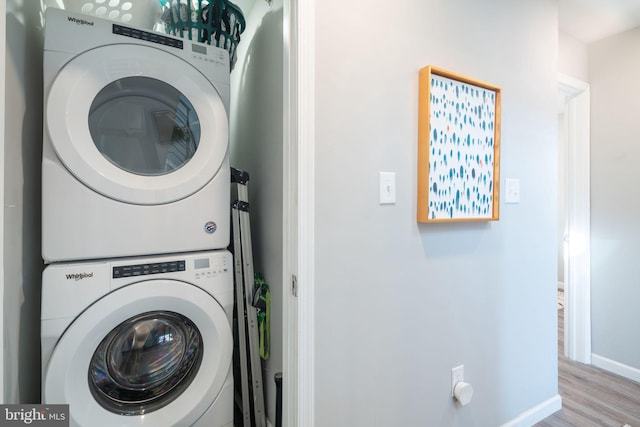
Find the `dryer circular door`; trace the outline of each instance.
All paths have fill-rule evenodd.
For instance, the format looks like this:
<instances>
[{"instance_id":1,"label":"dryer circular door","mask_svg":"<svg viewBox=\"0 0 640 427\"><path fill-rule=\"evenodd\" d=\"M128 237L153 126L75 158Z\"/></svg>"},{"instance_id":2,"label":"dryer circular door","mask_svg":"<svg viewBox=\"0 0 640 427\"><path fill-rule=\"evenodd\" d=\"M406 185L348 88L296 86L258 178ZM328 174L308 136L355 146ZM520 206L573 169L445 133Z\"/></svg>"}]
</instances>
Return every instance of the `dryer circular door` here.
<instances>
[{"instance_id":1,"label":"dryer circular door","mask_svg":"<svg viewBox=\"0 0 640 427\"><path fill-rule=\"evenodd\" d=\"M148 205L171 203L189 196L205 186L218 172L227 154L229 130L227 113L222 98L211 82L197 69L182 59L163 50L142 45L109 45L85 52L73 58L61 68L53 82L45 102L46 126L52 145L60 161L80 182L104 196L126 203Z\"/></svg>"},{"instance_id":2,"label":"dryer circular door","mask_svg":"<svg viewBox=\"0 0 640 427\"><path fill-rule=\"evenodd\" d=\"M198 287L183 282L168 280L148 280L117 289L90 306L72 322L57 343L44 374L44 398L47 403L69 403L72 425L89 426L191 425L208 409L220 392L231 368L233 341L229 320L223 309L213 297Z\"/></svg>"}]
</instances>

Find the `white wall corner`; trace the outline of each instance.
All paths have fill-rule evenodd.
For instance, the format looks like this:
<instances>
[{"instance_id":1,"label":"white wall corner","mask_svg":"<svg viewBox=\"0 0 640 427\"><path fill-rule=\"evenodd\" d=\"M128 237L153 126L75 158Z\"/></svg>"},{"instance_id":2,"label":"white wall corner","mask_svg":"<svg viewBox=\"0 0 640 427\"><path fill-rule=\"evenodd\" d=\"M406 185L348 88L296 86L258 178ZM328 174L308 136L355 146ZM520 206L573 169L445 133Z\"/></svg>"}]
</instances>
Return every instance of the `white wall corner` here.
<instances>
[{"instance_id":1,"label":"white wall corner","mask_svg":"<svg viewBox=\"0 0 640 427\"><path fill-rule=\"evenodd\" d=\"M501 425L501 427L529 427L541 421L561 409L562 409L562 397L557 393L555 396L529 409L507 423Z\"/></svg>"}]
</instances>

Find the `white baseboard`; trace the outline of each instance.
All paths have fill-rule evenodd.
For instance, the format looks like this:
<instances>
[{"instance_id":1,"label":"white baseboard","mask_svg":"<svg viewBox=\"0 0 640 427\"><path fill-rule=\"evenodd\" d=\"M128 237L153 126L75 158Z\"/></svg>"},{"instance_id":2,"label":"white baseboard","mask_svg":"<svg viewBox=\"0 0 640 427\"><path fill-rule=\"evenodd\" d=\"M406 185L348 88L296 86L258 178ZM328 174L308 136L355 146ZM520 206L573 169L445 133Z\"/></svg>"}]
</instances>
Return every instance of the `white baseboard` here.
<instances>
[{"instance_id":1,"label":"white baseboard","mask_svg":"<svg viewBox=\"0 0 640 427\"><path fill-rule=\"evenodd\" d=\"M501 427L529 427L541 421L556 412L562 408L562 397L557 393L555 396L547 400L524 412L512 420L506 423L501 425Z\"/></svg>"},{"instance_id":2,"label":"white baseboard","mask_svg":"<svg viewBox=\"0 0 640 427\"><path fill-rule=\"evenodd\" d=\"M640 382L640 369L635 368L621 363L593 353L592 352L591 363L595 366L608 371L622 376L637 382Z\"/></svg>"}]
</instances>

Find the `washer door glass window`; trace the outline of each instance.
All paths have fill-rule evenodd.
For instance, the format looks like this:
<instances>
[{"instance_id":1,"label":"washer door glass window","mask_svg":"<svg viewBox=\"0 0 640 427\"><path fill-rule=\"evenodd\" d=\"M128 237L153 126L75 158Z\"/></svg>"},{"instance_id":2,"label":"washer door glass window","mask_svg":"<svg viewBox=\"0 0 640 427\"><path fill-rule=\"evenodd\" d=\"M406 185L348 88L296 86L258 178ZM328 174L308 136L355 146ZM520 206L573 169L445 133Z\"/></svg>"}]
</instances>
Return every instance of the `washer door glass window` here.
<instances>
[{"instance_id":1,"label":"washer door glass window","mask_svg":"<svg viewBox=\"0 0 640 427\"><path fill-rule=\"evenodd\" d=\"M113 164L131 173L147 176L163 175L177 170L194 156L200 140L200 122L193 106L183 94L172 86L154 78L136 76L118 79L104 87L93 100L89 112L89 128L92 139L99 151Z\"/></svg>"},{"instance_id":2,"label":"washer door glass window","mask_svg":"<svg viewBox=\"0 0 640 427\"><path fill-rule=\"evenodd\" d=\"M121 415L141 415L164 407L180 395L190 385L198 370L202 359L203 349L202 337L196 326L187 318L179 314L171 312L150 312L126 320L108 334L99 345L92 358L88 373L89 387L96 401L107 410Z\"/></svg>"}]
</instances>

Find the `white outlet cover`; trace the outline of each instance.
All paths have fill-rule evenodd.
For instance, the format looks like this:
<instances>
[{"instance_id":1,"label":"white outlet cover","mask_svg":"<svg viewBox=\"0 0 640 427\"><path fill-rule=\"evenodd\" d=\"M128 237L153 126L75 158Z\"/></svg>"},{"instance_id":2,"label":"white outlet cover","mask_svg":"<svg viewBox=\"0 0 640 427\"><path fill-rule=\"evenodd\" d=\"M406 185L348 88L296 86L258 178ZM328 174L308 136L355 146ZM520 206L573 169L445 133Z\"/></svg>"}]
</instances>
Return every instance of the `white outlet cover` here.
<instances>
[{"instance_id":1,"label":"white outlet cover","mask_svg":"<svg viewBox=\"0 0 640 427\"><path fill-rule=\"evenodd\" d=\"M453 398L454 394L454 389L456 384L464 381L464 365L461 365L451 369L451 395Z\"/></svg>"},{"instance_id":2,"label":"white outlet cover","mask_svg":"<svg viewBox=\"0 0 640 427\"><path fill-rule=\"evenodd\" d=\"M508 178L505 181L505 203L513 204L520 203L520 179Z\"/></svg>"},{"instance_id":3,"label":"white outlet cover","mask_svg":"<svg viewBox=\"0 0 640 427\"><path fill-rule=\"evenodd\" d=\"M394 172L380 172L379 177L379 204L396 204L396 177Z\"/></svg>"}]
</instances>

